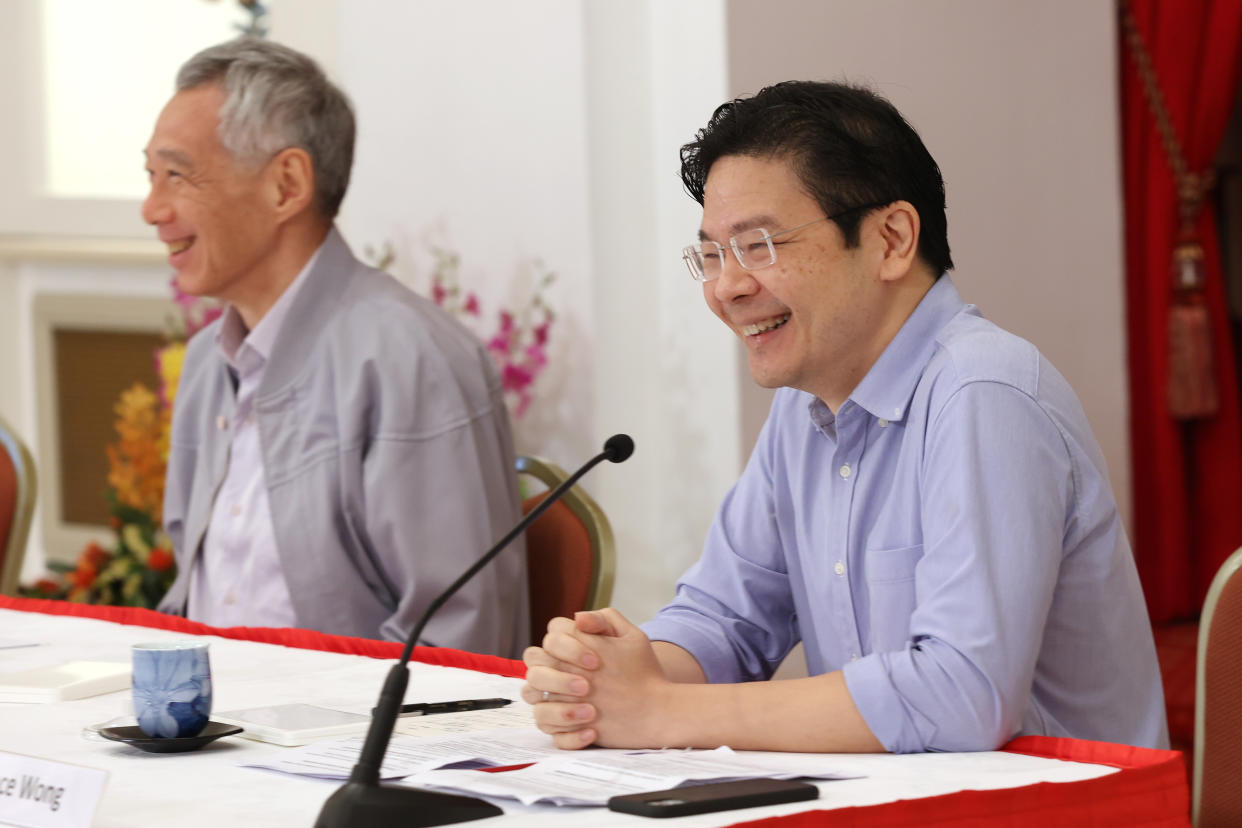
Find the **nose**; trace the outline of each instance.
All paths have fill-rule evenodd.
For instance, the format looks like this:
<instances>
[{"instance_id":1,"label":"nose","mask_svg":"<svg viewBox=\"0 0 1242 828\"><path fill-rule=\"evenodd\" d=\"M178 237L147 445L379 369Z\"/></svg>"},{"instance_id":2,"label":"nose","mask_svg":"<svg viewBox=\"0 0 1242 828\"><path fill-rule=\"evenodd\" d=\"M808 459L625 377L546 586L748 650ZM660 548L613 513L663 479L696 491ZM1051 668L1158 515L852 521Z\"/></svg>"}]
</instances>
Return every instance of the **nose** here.
<instances>
[{"instance_id":1,"label":"nose","mask_svg":"<svg viewBox=\"0 0 1242 828\"><path fill-rule=\"evenodd\" d=\"M171 218L171 209L167 199L156 182L152 182L149 192L141 206L141 216L144 222L151 225L156 225L168 222Z\"/></svg>"},{"instance_id":2,"label":"nose","mask_svg":"<svg viewBox=\"0 0 1242 828\"><path fill-rule=\"evenodd\" d=\"M722 304L738 301L757 292L759 288L759 283L751 272L741 267L732 251L726 251L722 261L722 272L710 285L717 300Z\"/></svg>"}]
</instances>

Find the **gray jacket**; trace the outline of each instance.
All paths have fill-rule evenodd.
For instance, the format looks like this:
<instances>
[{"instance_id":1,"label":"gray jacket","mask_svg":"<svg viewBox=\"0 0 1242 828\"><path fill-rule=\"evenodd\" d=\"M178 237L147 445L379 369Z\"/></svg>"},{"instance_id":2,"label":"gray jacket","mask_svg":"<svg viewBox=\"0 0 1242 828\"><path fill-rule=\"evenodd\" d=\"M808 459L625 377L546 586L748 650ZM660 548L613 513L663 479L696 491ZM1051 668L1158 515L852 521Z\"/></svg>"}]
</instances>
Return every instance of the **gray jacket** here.
<instances>
[{"instance_id":1,"label":"gray jacket","mask_svg":"<svg viewBox=\"0 0 1242 828\"><path fill-rule=\"evenodd\" d=\"M499 380L484 346L448 314L383 273L358 262L334 228L295 298L275 342L254 402L278 553L300 627L345 635L402 640L431 601L519 519L513 443ZM165 528L175 547L179 574L159 609L184 615L190 573L208 527L214 496L227 470L235 392L232 376L216 345L217 321L190 340L175 402L164 509ZM516 657L528 640L528 607L524 547L518 541L485 568L432 618L420 643Z\"/></svg>"}]
</instances>

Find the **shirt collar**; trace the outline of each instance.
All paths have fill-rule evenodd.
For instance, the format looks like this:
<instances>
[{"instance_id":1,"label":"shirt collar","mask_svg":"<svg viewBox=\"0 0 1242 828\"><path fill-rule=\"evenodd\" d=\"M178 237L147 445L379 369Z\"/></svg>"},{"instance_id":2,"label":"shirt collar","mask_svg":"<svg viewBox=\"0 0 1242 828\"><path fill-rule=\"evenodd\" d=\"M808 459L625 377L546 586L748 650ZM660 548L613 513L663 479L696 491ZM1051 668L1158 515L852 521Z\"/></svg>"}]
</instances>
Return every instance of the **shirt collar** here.
<instances>
[{"instance_id":1,"label":"shirt collar","mask_svg":"<svg viewBox=\"0 0 1242 828\"><path fill-rule=\"evenodd\" d=\"M848 399L878 418L894 422L903 420L918 382L937 345L937 334L955 316L967 307L949 276L945 274L936 281Z\"/></svg>"},{"instance_id":2,"label":"shirt collar","mask_svg":"<svg viewBox=\"0 0 1242 828\"><path fill-rule=\"evenodd\" d=\"M247 374L266 363L295 296L317 260L323 248L322 243L294 279L268 311L252 329L248 330L238 311L230 304L226 309L216 337L217 346L228 363L240 374Z\"/></svg>"}]
</instances>

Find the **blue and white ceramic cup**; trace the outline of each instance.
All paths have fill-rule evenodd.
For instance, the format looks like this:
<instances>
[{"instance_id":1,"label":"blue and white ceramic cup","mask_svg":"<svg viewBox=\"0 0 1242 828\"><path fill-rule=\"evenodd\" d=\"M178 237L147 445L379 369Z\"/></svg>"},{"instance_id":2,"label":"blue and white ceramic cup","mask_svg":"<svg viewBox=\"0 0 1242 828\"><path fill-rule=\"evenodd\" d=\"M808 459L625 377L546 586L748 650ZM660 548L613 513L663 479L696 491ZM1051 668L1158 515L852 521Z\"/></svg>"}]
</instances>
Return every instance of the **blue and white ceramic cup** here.
<instances>
[{"instance_id":1,"label":"blue and white ceramic cup","mask_svg":"<svg viewBox=\"0 0 1242 828\"><path fill-rule=\"evenodd\" d=\"M197 736L208 724L212 702L212 687L207 643L193 640L173 640L133 645L132 689L134 712L141 730L151 738L172 738Z\"/></svg>"}]
</instances>

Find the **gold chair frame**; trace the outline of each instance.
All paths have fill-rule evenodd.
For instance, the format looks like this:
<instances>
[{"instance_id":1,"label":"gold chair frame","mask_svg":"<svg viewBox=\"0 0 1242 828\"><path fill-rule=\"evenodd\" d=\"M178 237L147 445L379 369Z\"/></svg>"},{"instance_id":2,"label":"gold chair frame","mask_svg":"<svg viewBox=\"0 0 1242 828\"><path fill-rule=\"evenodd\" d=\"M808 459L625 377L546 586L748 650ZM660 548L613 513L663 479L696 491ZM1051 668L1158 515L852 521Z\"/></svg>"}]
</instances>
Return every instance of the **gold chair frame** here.
<instances>
[{"instance_id":1,"label":"gold chair frame","mask_svg":"<svg viewBox=\"0 0 1242 828\"><path fill-rule=\"evenodd\" d=\"M562 500L575 516L581 521L587 532L593 556L592 566L593 576L587 595L585 609L592 610L610 606L615 576L615 541L609 520L601 508L579 485L575 485L566 492ZM517 472L535 478L551 489L568 478L568 474L558 465L534 456L519 456L515 463Z\"/></svg>"},{"instance_id":2,"label":"gold chair frame","mask_svg":"<svg viewBox=\"0 0 1242 828\"><path fill-rule=\"evenodd\" d=\"M33 458L26 446L4 420L0 417L0 449L8 454L13 464L16 480L16 501L11 525L7 537L3 541L3 561L0 567L0 594L16 595L30 527L37 496L37 476Z\"/></svg>"},{"instance_id":3,"label":"gold chair frame","mask_svg":"<svg viewBox=\"0 0 1242 828\"><path fill-rule=\"evenodd\" d=\"M1202 792L1205 727L1206 677L1206 658L1213 617L1221 594L1229 581L1242 566L1242 548L1232 553L1221 566L1214 577L1206 596L1199 627L1196 666L1196 683L1192 812L1192 825L1199 825Z\"/></svg>"}]
</instances>

